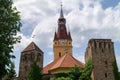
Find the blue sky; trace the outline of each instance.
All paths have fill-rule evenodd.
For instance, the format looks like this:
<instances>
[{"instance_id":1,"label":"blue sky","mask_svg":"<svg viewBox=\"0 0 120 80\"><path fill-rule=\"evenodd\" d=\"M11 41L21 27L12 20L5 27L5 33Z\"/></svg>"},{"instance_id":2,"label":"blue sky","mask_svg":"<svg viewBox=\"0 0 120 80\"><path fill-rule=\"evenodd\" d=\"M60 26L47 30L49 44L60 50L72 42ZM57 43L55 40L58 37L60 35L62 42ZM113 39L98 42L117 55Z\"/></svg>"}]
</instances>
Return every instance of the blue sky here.
<instances>
[{"instance_id":1,"label":"blue sky","mask_svg":"<svg viewBox=\"0 0 120 80\"><path fill-rule=\"evenodd\" d=\"M108 8L109 7L115 7L117 4L118 6L118 4L120 1L120 0L102 0L101 3L104 9Z\"/></svg>"},{"instance_id":2,"label":"blue sky","mask_svg":"<svg viewBox=\"0 0 120 80\"><path fill-rule=\"evenodd\" d=\"M120 46L120 36L119 38L120 30L120 22L119 24L120 18L120 1L118 0L63 0L62 3L63 3L63 7L64 15L67 21L67 25L66 23L67 29L69 26L73 40L73 53L74 57L83 62L84 62L84 55L89 39L94 38L103 38L112 39L112 40L114 43L115 49L115 53L118 65L120 71L120 62L119 64L120 58L120 52L119 54ZM14 2L14 4L21 13L20 12L21 17L21 21L23 25L22 29L21 27L21 31L17 36L22 36L21 43L14 45L14 53L16 57L16 59L14 61L16 66L16 70L18 74L19 67L20 55L23 49L32 41L34 41L40 48L44 53L44 66L51 62L53 59L53 43L54 33L58 26L57 25L57 21L59 17L60 6L61 0L24 0L26 1L18 0L13 0ZM32 36L35 35L35 36L33 39Z\"/></svg>"}]
</instances>

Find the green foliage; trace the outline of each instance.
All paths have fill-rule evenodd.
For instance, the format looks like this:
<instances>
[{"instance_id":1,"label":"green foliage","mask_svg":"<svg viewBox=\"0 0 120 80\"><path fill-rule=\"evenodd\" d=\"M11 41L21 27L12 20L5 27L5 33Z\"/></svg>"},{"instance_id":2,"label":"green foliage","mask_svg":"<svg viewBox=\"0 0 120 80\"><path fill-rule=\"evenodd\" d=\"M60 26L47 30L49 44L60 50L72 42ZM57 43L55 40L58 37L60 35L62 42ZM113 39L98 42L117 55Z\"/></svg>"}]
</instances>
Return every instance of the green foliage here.
<instances>
[{"instance_id":1,"label":"green foliage","mask_svg":"<svg viewBox=\"0 0 120 80\"><path fill-rule=\"evenodd\" d=\"M70 80L69 75L68 73L57 73L56 75L55 73L55 78L51 78L50 80Z\"/></svg>"},{"instance_id":2,"label":"green foliage","mask_svg":"<svg viewBox=\"0 0 120 80\"><path fill-rule=\"evenodd\" d=\"M80 69L80 68L76 66L72 68L71 69L69 73L58 73L56 77L58 78L52 78L49 80L91 80L92 66L92 62L90 59L86 64L84 69Z\"/></svg>"},{"instance_id":3,"label":"green foliage","mask_svg":"<svg viewBox=\"0 0 120 80\"><path fill-rule=\"evenodd\" d=\"M115 80L120 80L120 78L117 65L116 59L113 63L113 69Z\"/></svg>"},{"instance_id":4,"label":"green foliage","mask_svg":"<svg viewBox=\"0 0 120 80\"><path fill-rule=\"evenodd\" d=\"M49 80L73 80L69 77L60 77L58 78L52 78Z\"/></svg>"},{"instance_id":5,"label":"green foliage","mask_svg":"<svg viewBox=\"0 0 120 80\"><path fill-rule=\"evenodd\" d=\"M50 78L50 80L55 80L55 78Z\"/></svg>"},{"instance_id":6,"label":"green foliage","mask_svg":"<svg viewBox=\"0 0 120 80\"><path fill-rule=\"evenodd\" d=\"M68 77L68 73L58 73L54 75L58 78L59 77Z\"/></svg>"},{"instance_id":7,"label":"green foliage","mask_svg":"<svg viewBox=\"0 0 120 80\"><path fill-rule=\"evenodd\" d=\"M75 65L75 67L73 67L69 73L69 77L73 80L79 80L80 75L81 77L82 71L81 73L82 70L78 67Z\"/></svg>"},{"instance_id":8,"label":"green foliage","mask_svg":"<svg viewBox=\"0 0 120 80\"><path fill-rule=\"evenodd\" d=\"M72 79L68 77L64 78L66 77L61 77L56 80L72 80Z\"/></svg>"},{"instance_id":9,"label":"green foliage","mask_svg":"<svg viewBox=\"0 0 120 80\"><path fill-rule=\"evenodd\" d=\"M84 70L82 71L82 75L80 76L80 80L91 80L92 67L92 63L91 59L89 59L85 66Z\"/></svg>"},{"instance_id":10,"label":"green foliage","mask_svg":"<svg viewBox=\"0 0 120 80\"><path fill-rule=\"evenodd\" d=\"M79 78L82 73L81 71L82 71L80 68L75 65L75 67L71 68L70 72L68 73L58 73L56 74L56 78L51 78L51 80L79 80Z\"/></svg>"},{"instance_id":11,"label":"green foliage","mask_svg":"<svg viewBox=\"0 0 120 80\"><path fill-rule=\"evenodd\" d=\"M3 76L4 77L7 73L7 69L10 67L11 59L11 58L15 58L15 56L10 52L13 52L13 47L14 49L13 45L17 43L18 41L19 43L19 37L14 37L16 36L18 31L20 31L20 28L21 26L19 13L16 8L11 5L13 4L12 0L0 0L0 78L1 80Z\"/></svg>"},{"instance_id":12,"label":"green foliage","mask_svg":"<svg viewBox=\"0 0 120 80\"><path fill-rule=\"evenodd\" d=\"M31 69L28 75L28 76L27 80L42 80L42 76L41 67L40 69L36 62L33 62L32 68Z\"/></svg>"},{"instance_id":13,"label":"green foliage","mask_svg":"<svg viewBox=\"0 0 120 80\"><path fill-rule=\"evenodd\" d=\"M14 67L15 69L15 66L13 62L10 64L10 69L8 69L7 78L11 78L16 77L16 73Z\"/></svg>"}]
</instances>

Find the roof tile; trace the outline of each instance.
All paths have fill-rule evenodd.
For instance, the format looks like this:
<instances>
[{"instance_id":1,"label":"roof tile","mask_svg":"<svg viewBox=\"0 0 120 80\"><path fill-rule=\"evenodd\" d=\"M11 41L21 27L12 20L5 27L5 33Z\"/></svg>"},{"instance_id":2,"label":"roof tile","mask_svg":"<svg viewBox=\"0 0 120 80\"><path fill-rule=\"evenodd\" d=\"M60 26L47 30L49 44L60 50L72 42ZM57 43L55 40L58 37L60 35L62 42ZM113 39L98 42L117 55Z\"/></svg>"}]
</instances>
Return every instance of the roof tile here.
<instances>
[{"instance_id":1,"label":"roof tile","mask_svg":"<svg viewBox=\"0 0 120 80\"><path fill-rule=\"evenodd\" d=\"M57 68L64 67L74 67L76 65L81 68L84 68L84 64L76 59L71 55L67 54L64 55L56 60L55 60L51 63L47 65L47 66L43 68L43 74L48 74L49 71Z\"/></svg>"},{"instance_id":2,"label":"roof tile","mask_svg":"<svg viewBox=\"0 0 120 80\"><path fill-rule=\"evenodd\" d=\"M22 53L25 52L33 50L35 50L39 51L43 53L43 51L33 42L31 42L22 52Z\"/></svg>"}]
</instances>

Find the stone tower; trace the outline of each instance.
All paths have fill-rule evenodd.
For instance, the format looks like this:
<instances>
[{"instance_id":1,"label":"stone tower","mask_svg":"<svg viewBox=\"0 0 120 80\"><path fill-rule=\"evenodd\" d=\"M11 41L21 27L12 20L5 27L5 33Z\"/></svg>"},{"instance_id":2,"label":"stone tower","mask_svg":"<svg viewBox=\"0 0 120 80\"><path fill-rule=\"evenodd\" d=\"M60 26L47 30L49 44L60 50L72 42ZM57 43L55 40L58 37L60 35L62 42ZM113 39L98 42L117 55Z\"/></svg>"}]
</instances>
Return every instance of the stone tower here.
<instances>
[{"instance_id":1,"label":"stone tower","mask_svg":"<svg viewBox=\"0 0 120 80\"><path fill-rule=\"evenodd\" d=\"M92 59L93 69L91 77L92 77L92 80L115 80L114 78L113 67L112 65L115 60L114 47L114 45L112 41L110 40L112 39L93 39L89 40L87 49L85 55L85 62L89 61L87 60L91 58Z\"/></svg>"},{"instance_id":2,"label":"stone tower","mask_svg":"<svg viewBox=\"0 0 120 80\"><path fill-rule=\"evenodd\" d=\"M43 68L43 52L38 48L34 42L30 43L21 53L20 65L19 70L19 80L27 80L27 77L32 65L35 60L37 64L40 68Z\"/></svg>"},{"instance_id":3,"label":"stone tower","mask_svg":"<svg viewBox=\"0 0 120 80\"><path fill-rule=\"evenodd\" d=\"M63 13L62 6L61 4L60 18L59 16L58 23L58 29L56 33L55 31L54 37L53 44L54 42L53 46L54 56L54 60L58 59L58 58L67 53L71 55L72 55L72 40L70 32L67 32L66 25L66 18L65 20Z\"/></svg>"}]
</instances>

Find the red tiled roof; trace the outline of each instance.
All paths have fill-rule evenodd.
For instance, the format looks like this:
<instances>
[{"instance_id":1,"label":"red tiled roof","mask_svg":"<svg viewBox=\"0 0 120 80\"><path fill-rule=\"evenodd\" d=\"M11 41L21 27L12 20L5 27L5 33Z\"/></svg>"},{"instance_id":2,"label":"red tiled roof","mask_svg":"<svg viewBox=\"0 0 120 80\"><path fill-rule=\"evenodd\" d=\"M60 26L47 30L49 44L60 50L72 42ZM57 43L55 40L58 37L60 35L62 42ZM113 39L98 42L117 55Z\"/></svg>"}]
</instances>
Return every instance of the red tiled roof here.
<instances>
[{"instance_id":1,"label":"red tiled roof","mask_svg":"<svg viewBox=\"0 0 120 80\"><path fill-rule=\"evenodd\" d=\"M49 71L57 68L64 67L74 67L76 65L81 68L84 68L84 64L76 59L71 55L67 54L64 55L56 60L49 64L45 67L43 69L43 74L48 74Z\"/></svg>"},{"instance_id":2,"label":"red tiled roof","mask_svg":"<svg viewBox=\"0 0 120 80\"><path fill-rule=\"evenodd\" d=\"M33 50L35 50L39 51L43 53L41 49L33 42L31 42L22 52L22 53L25 52Z\"/></svg>"}]
</instances>

